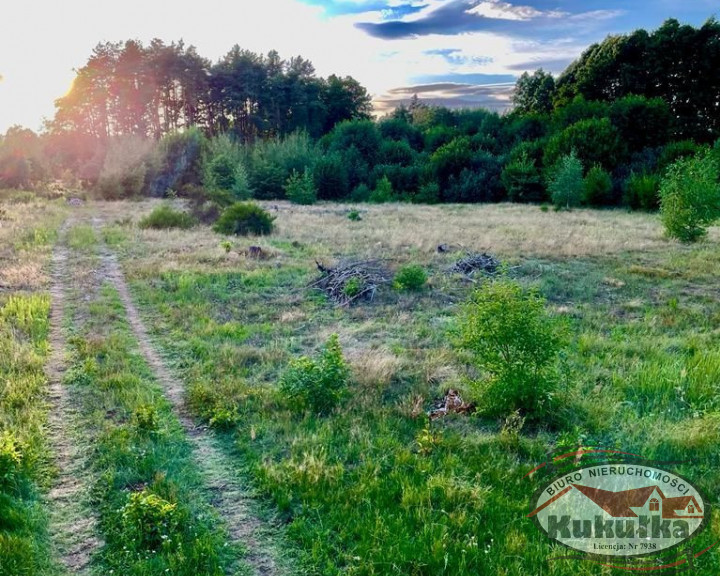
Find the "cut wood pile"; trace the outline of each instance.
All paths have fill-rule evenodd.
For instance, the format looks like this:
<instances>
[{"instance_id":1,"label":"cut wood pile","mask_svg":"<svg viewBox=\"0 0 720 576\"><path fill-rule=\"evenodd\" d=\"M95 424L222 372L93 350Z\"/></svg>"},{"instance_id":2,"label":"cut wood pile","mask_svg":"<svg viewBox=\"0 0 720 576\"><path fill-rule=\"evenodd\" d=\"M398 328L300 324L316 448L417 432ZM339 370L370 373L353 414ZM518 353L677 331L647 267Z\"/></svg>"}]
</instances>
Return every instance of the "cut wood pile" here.
<instances>
[{"instance_id":1,"label":"cut wood pile","mask_svg":"<svg viewBox=\"0 0 720 576\"><path fill-rule=\"evenodd\" d=\"M360 300L372 301L378 289L383 285L389 283L390 276L380 260L370 260L366 261L355 261L341 262L331 269L316 261L318 269L321 273L321 277L309 285L326 293L331 300L342 306L348 306Z\"/></svg>"},{"instance_id":2,"label":"cut wood pile","mask_svg":"<svg viewBox=\"0 0 720 576\"><path fill-rule=\"evenodd\" d=\"M470 276L479 271L484 274L493 275L498 271L501 265L500 261L495 256L485 253L468 253L467 255L456 262L450 269L450 273L457 273Z\"/></svg>"}]
</instances>

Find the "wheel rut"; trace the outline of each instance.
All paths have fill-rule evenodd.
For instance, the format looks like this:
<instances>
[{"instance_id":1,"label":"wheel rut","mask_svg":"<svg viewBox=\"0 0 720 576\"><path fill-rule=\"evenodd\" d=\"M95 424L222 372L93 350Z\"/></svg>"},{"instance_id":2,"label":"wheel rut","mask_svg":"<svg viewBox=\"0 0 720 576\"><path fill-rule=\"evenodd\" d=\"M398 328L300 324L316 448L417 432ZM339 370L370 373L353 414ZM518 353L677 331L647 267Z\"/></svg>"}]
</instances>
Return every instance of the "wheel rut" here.
<instances>
[{"instance_id":1,"label":"wheel rut","mask_svg":"<svg viewBox=\"0 0 720 576\"><path fill-rule=\"evenodd\" d=\"M68 573L84 576L90 573L90 563L93 553L102 546L102 542L97 536L97 520L87 503L89 487L86 482L85 457L73 440L70 428L77 417L73 404L63 383L65 367L66 340L63 329L66 290L68 251L61 239L54 250L52 260L51 310L49 338L51 353L46 369L49 385L49 403L48 428L58 473L47 497L50 514L50 531L56 558ZM63 237L66 225L60 233Z\"/></svg>"},{"instance_id":2,"label":"wheel rut","mask_svg":"<svg viewBox=\"0 0 720 576\"><path fill-rule=\"evenodd\" d=\"M244 547L247 552L243 559L257 576L284 576L291 573L287 558L282 558L270 542L275 537L276 529L254 513L253 499L247 487L239 481L237 473L228 462L212 432L206 427L196 425L184 404L184 386L172 373L153 345L147 329L131 298L127 283L116 256L106 245L102 245L100 254L106 277L118 293L126 312L127 318L139 346L141 352L171 404L193 447L194 457L211 497L211 502L225 524L232 541ZM93 226L98 227L99 223L96 219Z\"/></svg>"}]
</instances>

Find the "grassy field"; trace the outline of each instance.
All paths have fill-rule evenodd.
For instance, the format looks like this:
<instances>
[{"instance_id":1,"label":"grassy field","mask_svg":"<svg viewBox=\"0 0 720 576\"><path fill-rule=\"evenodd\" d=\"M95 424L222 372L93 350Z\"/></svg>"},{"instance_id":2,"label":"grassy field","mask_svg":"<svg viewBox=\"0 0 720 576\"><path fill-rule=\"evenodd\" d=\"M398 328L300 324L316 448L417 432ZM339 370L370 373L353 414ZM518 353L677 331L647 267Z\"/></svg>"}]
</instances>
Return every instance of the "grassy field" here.
<instances>
[{"instance_id":1,"label":"grassy field","mask_svg":"<svg viewBox=\"0 0 720 576\"><path fill-rule=\"evenodd\" d=\"M648 458L693 460L691 475L717 505L720 423L717 274L720 270L717 229L705 243L690 248L665 241L655 216L616 211L549 213L525 206L364 207L361 222L348 221L344 206L329 205L301 208L284 204L268 206L277 213L278 234L255 242L273 257L260 262L241 255L250 241L237 240L228 254L220 244L221 238L203 228L185 232L140 231L128 222L150 207L110 204L98 207L106 222L105 239L119 252L135 293L160 345L187 386L187 403L198 417L216 426L225 439L228 456L242 462L250 479L285 517L289 534L301 550L308 573L387 574L555 574L600 573L598 566L546 562L552 548L524 517L532 490L523 476L553 448L599 445L640 452ZM510 276L541 291L553 312L567 319L573 338L563 358L559 407L546 424L508 432L502 421L454 417L429 425L421 413L449 387L458 387L467 399L476 393L466 380L468 370L449 342L459 304L466 300L474 286L444 273L458 255L435 253L440 243L496 253L507 262ZM328 264L345 257L384 258L390 268L417 262L430 271L430 286L420 294L400 294L387 289L371 304L340 310L306 285L316 277L315 259ZM314 354L336 332L354 374L350 397L333 414L323 417L291 410L276 385L289 361L301 354ZM701 559L710 574L717 571L717 558ZM717 515L707 543L719 532Z\"/></svg>"},{"instance_id":2,"label":"grassy field","mask_svg":"<svg viewBox=\"0 0 720 576\"><path fill-rule=\"evenodd\" d=\"M281 554L297 559L289 573L366 575L521 574L565 575L611 573L597 564L547 560L559 553L526 517L535 485L524 476L553 450L593 446L614 447L660 460L690 460L676 469L693 480L717 510L720 479L720 290L720 234L714 228L705 242L689 247L664 240L657 216L613 211L544 212L533 206L361 206L362 221L349 221L346 206L266 204L277 217L277 232L268 238L227 240L205 227L166 231L141 230L136 223L155 203L96 203L71 210L75 224L61 240L71 252L72 283L67 325L71 364L65 384L80 406L80 440L94 445L89 465L103 545L93 561L98 573L144 574L218 574L249 569L232 561L238 555L252 561L252 544L226 547L228 526L216 511L203 480L203 466L163 389L138 351L138 336L127 326L126 312L104 266L103 252L116 253L155 346L183 390L188 415L210 427L223 455L256 498L259 518L280 519ZM454 415L430 423L424 413L452 387L468 401L484 400L471 379L478 374L452 343L459 310L477 285L446 272L464 250L493 252L506 263L506 274L526 287L536 287L571 335L561 355L554 409L536 422ZM307 285L317 277L316 261L330 265L343 258L380 258L389 270L416 263L427 270L430 279L423 291L410 293L384 287L373 302L340 309ZM316 356L335 333L351 370L349 392L331 413L320 415L291 403L278 386L290 363L301 355ZM181 546L164 549L131 520L148 508L166 518ZM31 223L12 247L40 244L45 258L55 233L37 232ZM711 528L692 546L698 551L720 539L720 514L714 510ZM718 574L720 566L717 551L697 559L701 574ZM57 228L55 209L45 208L43 231ZM251 243L262 247L266 259L252 259L244 254ZM36 289L43 290L43 259L38 256ZM43 545L41 520L30 530ZM147 549L165 550L157 558L147 558ZM448 244L453 252L438 254L439 244ZM40 298L38 311L47 310L47 299Z\"/></svg>"},{"instance_id":3,"label":"grassy field","mask_svg":"<svg viewBox=\"0 0 720 576\"><path fill-rule=\"evenodd\" d=\"M20 198L18 202L3 202L0 206L0 574L7 576L30 574L47 574L54 569L51 561L47 514L43 504L43 494L50 486L54 473L46 430L47 414L47 380L43 368L48 356L48 318L50 305L48 267L52 247L62 215L62 209L56 205L31 201L25 202Z\"/></svg>"}]
</instances>

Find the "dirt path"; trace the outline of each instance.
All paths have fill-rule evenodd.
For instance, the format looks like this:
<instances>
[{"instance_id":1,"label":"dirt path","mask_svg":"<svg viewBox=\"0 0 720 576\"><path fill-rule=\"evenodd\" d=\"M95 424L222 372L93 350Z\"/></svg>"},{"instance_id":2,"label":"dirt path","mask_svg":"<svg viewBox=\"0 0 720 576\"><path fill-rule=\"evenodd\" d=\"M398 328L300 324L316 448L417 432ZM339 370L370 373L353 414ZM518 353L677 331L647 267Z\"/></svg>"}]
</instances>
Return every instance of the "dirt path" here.
<instances>
[{"instance_id":1,"label":"dirt path","mask_svg":"<svg viewBox=\"0 0 720 576\"><path fill-rule=\"evenodd\" d=\"M46 370L49 382L49 392L50 410L48 418L49 433L58 469L58 476L48 495L51 535L57 559L71 574L88 575L91 556L103 543L96 538L96 519L87 505L88 486L86 482L85 459L81 452L71 439L70 427L76 419L76 414L62 381L65 368L66 343L62 327L64 319L68 253L66 248L60 241L53 252L52 268L51 307L49 340L52 352Z\"/></svg>"},{"instance_id":2,"label":"dirt path","mask_svg":"<svg viewBox=\"0 0 720 576\"><path fill-rule=\"evenodd\" d=\"M253 501L248 488L238 481L237 473L228 463L212 433L207 428L196 426L192 418L185 408L183 399L184 385L174 377L153 346L147 330L131 298L126 281L116 257L107 247L103 246L101 252L103 267L107 272L107 278L116 289L126 310L128 319L144 357L171 403L194 449L194 457L208 489L213 496L212 503L225 523L232 541L240 544L248 551L244 559L258 576L278 576L291 573L287 559L280 556L271 543L275 540L275 530L253 512ZM98 221L93 224L98 228Z\"/></svg>"}]
</instances>

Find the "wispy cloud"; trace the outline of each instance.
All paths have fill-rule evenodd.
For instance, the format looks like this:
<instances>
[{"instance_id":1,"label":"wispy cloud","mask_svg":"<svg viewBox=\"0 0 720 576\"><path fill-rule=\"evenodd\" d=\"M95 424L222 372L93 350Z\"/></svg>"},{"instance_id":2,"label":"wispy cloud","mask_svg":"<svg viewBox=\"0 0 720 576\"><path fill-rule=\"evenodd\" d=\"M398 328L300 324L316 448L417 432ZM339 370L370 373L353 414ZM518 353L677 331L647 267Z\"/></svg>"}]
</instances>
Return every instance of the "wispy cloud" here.
<instances>
[{"instance_id":1,"label":"wispy cloud","mask_svg":"<svg viewBox=\"0 0 720 576\"><path fill-rule=\"evenodd\" d=\"M452 36L470 32L485 31L506 34L537 34L541 32L568 30L582 22L596 23L623 15L623 11L618 9L573 12L564 10L543 10L530 5L505 2L498 0L451 0L447 2L429 2L426 7L415 12L412 17L379 22L358 22L356 26L372 36L386 40L436 34Z\"/></svg>"}]
</instances>

